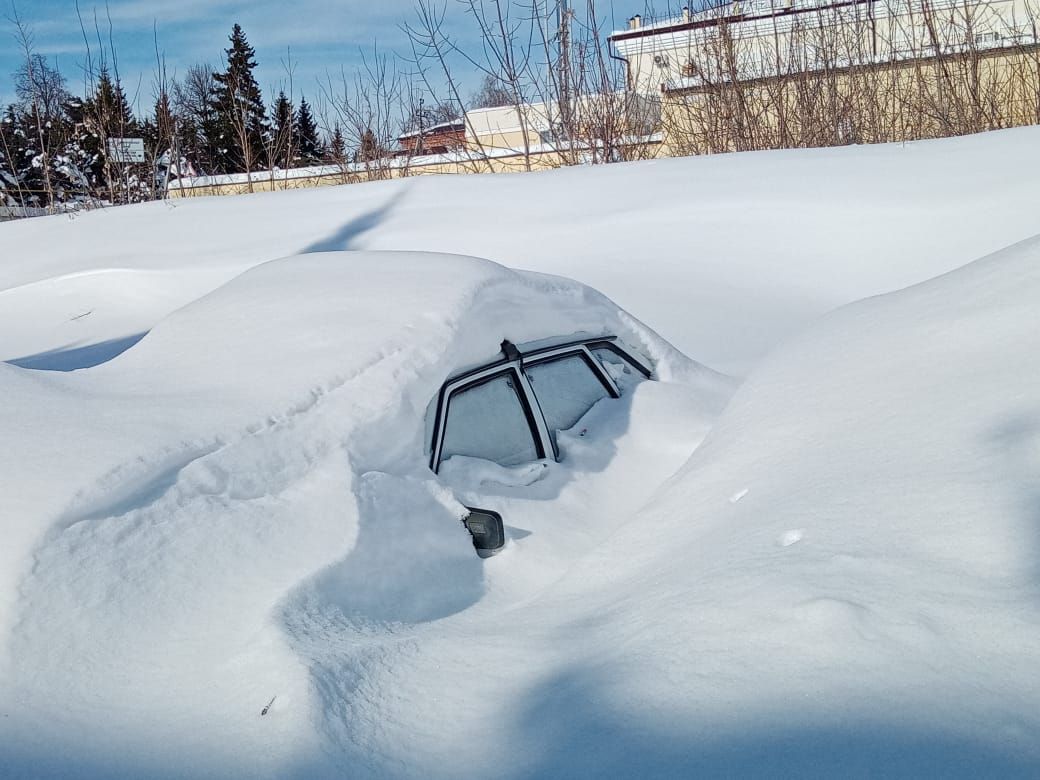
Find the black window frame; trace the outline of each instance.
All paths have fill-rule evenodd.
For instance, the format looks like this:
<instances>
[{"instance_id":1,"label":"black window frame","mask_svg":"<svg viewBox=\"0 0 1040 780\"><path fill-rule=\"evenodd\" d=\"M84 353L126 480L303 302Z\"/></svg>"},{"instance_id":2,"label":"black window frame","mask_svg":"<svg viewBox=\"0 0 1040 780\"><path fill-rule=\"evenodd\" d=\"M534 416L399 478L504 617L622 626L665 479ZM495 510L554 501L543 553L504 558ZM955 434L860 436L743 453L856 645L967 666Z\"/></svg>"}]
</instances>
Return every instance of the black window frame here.
<instances>
[{"instance_id":1,"label":"black window frame","mask_svg":"<svg viewBox=\"0 0 1040 780\"><path fill-rule=\"evenodd\" d=\"M616 399L621 397L620 389L601 363L584 343L577 347L564 346L547 350L540 350L537 357L529 360L525 358L522 363L522 369L526 372L527 368L551 363L576 356L583 360L592 373L599 381L610 397ZM532 388L533 392L534 403L538 408L538 414L549 435L555 459L559 459L560 454L557 441L547 423L536 388Z\"/></svg>"},{"instance_id":2,"label":"black window frame","mask_svg":"<svg viewBox=\"0 0 1040 780\"><path fill-rule=\"evenodd\" d=\"M610 397L616 399L621 397L621 390L600 360L591 351L596 348L606 348L640 371L648 379L652 379L652 370L646 363L618 345L615 336L597 336L548 345L525 351L518 351L512 358L502 357L449 378L441 387L435 402L436 406L430 444L429 468L435 473L439 471L451 399L456 395L507 374L513 381L513 387L528 424L539 461L552 455L554 460L559 460L559 450L546 423L537 394L525 372L525 367L538 365L573 356L580 356L603 385Z\"/></svg>"},{"instance_id":3,"label":"black window frame","mask_svg":"<svg viewBox=\"0 0 1040 780\"><path fill-rule=\"evenodd\" d=\"M653 371L649 366L645 364L635 356L620 348L613 339L605 339L603 340L589 342L587 346L590 352L595 349L607 349L637 369L647 379L652 379ZM599 363L599 358L592 357Z\"/></svg>"}]
</instances>

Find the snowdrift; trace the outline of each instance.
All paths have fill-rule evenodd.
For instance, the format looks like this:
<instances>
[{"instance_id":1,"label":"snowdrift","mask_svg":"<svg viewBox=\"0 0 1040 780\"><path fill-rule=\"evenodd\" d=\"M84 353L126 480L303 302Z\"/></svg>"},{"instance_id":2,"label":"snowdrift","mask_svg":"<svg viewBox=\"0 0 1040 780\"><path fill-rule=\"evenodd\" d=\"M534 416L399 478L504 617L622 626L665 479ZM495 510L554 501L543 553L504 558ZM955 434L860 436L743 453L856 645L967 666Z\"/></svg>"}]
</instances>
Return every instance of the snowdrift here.
<instances>
[{"instance_id":1,"label":"snowdrift","mask_svg":"<svg viewBox=\"0 0 1040 780\"><path fill-rule=\"evenodd\" d=\"M1040 769L1037 662L1040 639L1036 479L1040 461L1040 335L1036 315L1040 292L1040 236L931 282L836 311L774 355L741 387L691 459L643 507L626 511L604 538L587 537L557 556L519 546L486 568L486 591L477 603L437 621L351 636L325 611L323 678L338 694L325 722L345 765L364 775L458 777L747 776L1034 777ZM553 501L555 520L589 522L642 481L627 457L640 443L625 439L605 479L575 477ZM517 499L506 511L516 521L537 523L537 502ZM362 658L361 672L347 674L346 657Z\"/></svg>"},{"instance_id":2,"label":"snowdrift","mask_svg":"<svg viewBox=\"0 0 1040 780\"><path fill-rule=\"evenodd\" d=\"M676 386L689 425L701 418L699 434L730 393L729 382L685 358L599 294L573 281L508 270L475 258L399 253L324 253L263 264L168 317L132 348L101 366L68 374L4 367L2 429L19 436L19 446L4 450L1 513L15 529L3 551L4 700L22 705L3 720L1 771L16 774L80 773L104 775L337 773L343 746L327 731L354 725L334 712L357 701L342 688L364 671L364 659L342 647L373 631L382 639L406 626L440 620L480 602L486 588L483 569L459 520L466 510L426 467L423 414L445 377L457 367L493 357L503 337L520 342L576 332L620 334L656 358L659 374ZM677 467L693 444L686 440L646 491Z\"/></svg>"},{"instance_id":3,"label":"snowdrift","mask_svg":"<svg viewBox=\"0 0 1040 780\"><path fill-rule=\"evenodd\" d=\"M548 597L527 613L531 631L550 614L571 645L568 659L532 685L512 726L524 729L517 743L543 746L519 775L736 776L1035 777L1040 770L1040 680L1035 673L1040 641L1040 236L935 280L839 310L772 355L741 387L692 459L630 523L573 568ZM521 748L509 760L525 761Z\"/></svg>"},{"instance_id":4,"label":"snowdrift","mask_svg":"<svg viewBox=\"0 0 1040 780\"><path fill-rule=\"evenodd\" d=\"M1039 130L1025 129L932 143L674 160L515 177L442 178L137 207L3 225L0 234L0 360L0 416L0 776L173 777L907 776L1038 776L1040 769L1037 662L1040 657L1040 357L1040 179L1006 175L1040 163ZM426 469L422 443L425 407L451 370L492 357L502 337L520 341L581 330L618 332L654 357L659 379L587 414L588 436L561 433L562 462L487 473L479 489L505 517L510 544L497 558L478 560L458 519L474 488ZM422 248L489 256L523 272L471 257L353 250ZM656 332L704 363L748 375L740 386L683 356Z\"/></svg>"},{"instance_id":5,"label":"snowdrift","mask_svg":"<svg viewBox=\"0 0 1040 780\"><path fill-rule=\"evenodd\" d=\"M1040 169L1040 130L1023 128L925 143L738 154L569 169L522 176L442 176L238 197L174 201L4 224L0 236L0 360L25 359L56 350L99 343L112 345L147 331L167 314L260 262L307 252L334 250L427 250L490 258L507 266L566 276L591 285L640 318L686 354L725 373L744 376L769 351L826 312L849 302L924 281L1040 232L1040 177L1010 173ZM41 309L17 314L9 289L40 282L53 284ZM118 283L95 272L112 268L125 275ZM83 272L94 274L93 283L68 277ZM133 287L132 297L117 291Z\"/></svg>"}]
</instances>

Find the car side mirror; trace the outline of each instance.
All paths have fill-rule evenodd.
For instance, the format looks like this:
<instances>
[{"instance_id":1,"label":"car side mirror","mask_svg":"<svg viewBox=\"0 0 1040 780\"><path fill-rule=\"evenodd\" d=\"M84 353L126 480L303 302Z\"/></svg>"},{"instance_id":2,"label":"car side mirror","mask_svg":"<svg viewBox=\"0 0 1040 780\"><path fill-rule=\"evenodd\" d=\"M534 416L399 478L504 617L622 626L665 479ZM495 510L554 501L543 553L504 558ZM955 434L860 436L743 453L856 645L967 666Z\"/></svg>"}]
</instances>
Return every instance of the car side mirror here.
<instances>
[{"instance_id":1,"label":"car side mirror","mask_svg":"<svg viewBox=\"0 0 1040 780\"><path fill-rule=\"evenodd\" d=\"M473 508L469 508L470 512L463 520L473 539L473 543L478 555L482 558L489 558L502 550L505 544L504 524L501 515L493 511Z\"/></svg>"}]
</instances>

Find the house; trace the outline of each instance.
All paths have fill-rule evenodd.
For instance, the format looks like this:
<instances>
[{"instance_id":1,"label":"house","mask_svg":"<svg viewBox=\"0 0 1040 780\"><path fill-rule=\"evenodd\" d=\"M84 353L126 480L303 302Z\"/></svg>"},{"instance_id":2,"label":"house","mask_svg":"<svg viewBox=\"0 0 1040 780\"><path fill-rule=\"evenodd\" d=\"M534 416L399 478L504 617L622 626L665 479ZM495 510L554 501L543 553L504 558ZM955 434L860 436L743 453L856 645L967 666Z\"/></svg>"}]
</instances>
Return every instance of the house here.
<instances>
[{"instance_id":1,"label":"house","mask_svg":"<svg viewBox=\"0 0 1040 780\"><path fill-rule=\"evenodd\" d=\"M460 118L403 134L397 138L400 148L400 156L415 156L433 154L443 154L449 152L461 150L466 148L466 123Z\"/></svg>"},{"instance_id":2,"label":"house","mask_svg":"<svg viewBox=\"0 0 1040 780\"><path fill-rule=\"evenodd\" d=\"M660 100L658 96L622 91L610 93L578 95L569 102L566 110L558 101L540 101L517 106L511 105L470 110L466 113L467 141L470 149L501 150L568 149L576 145L582 146L622 139L635 139L654 145L656 141L645 139L656 131L660 118Z\"/></svg>"}]
</instances>

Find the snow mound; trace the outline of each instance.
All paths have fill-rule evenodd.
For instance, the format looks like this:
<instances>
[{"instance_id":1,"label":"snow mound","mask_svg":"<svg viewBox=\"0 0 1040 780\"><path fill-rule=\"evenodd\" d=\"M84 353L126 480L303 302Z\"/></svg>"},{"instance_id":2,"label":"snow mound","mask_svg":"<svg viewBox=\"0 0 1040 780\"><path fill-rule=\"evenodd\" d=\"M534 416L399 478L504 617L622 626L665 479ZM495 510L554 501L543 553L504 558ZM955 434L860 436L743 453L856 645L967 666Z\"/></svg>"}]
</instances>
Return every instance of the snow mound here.
<instances>
[{"instance_id":1,"label":"snow mound","mask_svg":"<svg viewBox=\"0 0 1040 780\"><path fill-rule=\"evenodd\" d=\"M0 291L0 359L24 367L66 371L90 367L109 360L134 344L156 323L157 313L171 311L211 290L228 279L227 271L198 268L169 271L123 268L99 268L46 279Z\"/></svg>"},{"instance_id":2,"label":"snow mound","mask_svg":"<svg viewBox=\"0 0 1040 780\"><path fill-rule=\"evenodd\" d=\"M101 344L135 336L205 291L184 272L211 274L210 290L245 269L269 260L321 250L426 250L487 257L510 267L562 275L589 284L635 314L682 351L726 373L744 375L773 348L834 307L925 280L1040 232L1040 177L1007 175L1040 167L1040 127L1027 127L928 142L694 157L564 169L527 176L440 176L234 197L179 200L3 224L0 230L0 290L83 271L111 268L166 272L162 290L143 291L135 306L152 316L102 321L113 287L78 296L75 307L52 318L29 310L14 330L0 326L0 359L20 358L59 349L86 336ZM96 314L66 325L67 319L92 309ZM18 332L41 333L30 346Z\"/></svg>"},{"instance_id":3,"label":"snow mound","mask_svg":"<svg viewBox=\"0 0 1040 780\"><path fill-rule=\"evenodd\" d=\"M411 626L437 622L479 604L488 589L483 569L459 520L466 510L426 467L422 438L426 405L455 367L494 357L503 337L519 342L578 332L618 334L655 357L661 377L670 378L689 419L709 420L731 391L727 380L689 361L595 291L569 280L509 270L476 258L412 253L325 253L273 261L250 270L158 323L140 342L107 363L69 374L42 374L6 366L0 376L7 404L0 412L0 428L24 426L23 447L3 451L2 516L14 518L19 534L4 548L1 622L6 638L0 699L32 703L2 721L0 770L8 772L127 774L255 774L334 770L321 758L350 719L336 714L342 688L363 683L367 656L342 649L374 631L381 639ZM622 437L628 407L619 403L606 437ZM676 468L690 444L672 453L657 482ZM558 463L555 490L571 480Z\"/></svg>"},{"instance_id":4,"label":"snow mound","mask_svg":"<svg viewBox=\"0 0 1040 780\"><path fill-rule=\"evenodd\" d=\"M1040 677L1040 489L1040 235L933 281L838 310L774 354L742 386L693 458L644 509L557 584L553 601L538 605L537 615L556 615L581 601L581 614L595 616L565 655L582 663L561 666L529 695L518 741L552 745L523 774L579 775L894 776L1036 776L1040 769ZM571 750L577 744L595 744L594 752Z\"/></svg>"},{"instance_id":5,"label":"snow mound","mask_svg":"<svg viewBox=\"0 0 1040 780\"><path fill-rule=\"evenodd\" d=\"M1037 238L961 267L1040 231L1038 177L1006 175L1040 164L1037 127L934 142L667 160L508 177L444 177L122 208L0 226L0 359L0 410L0 776L250 777L833 776L1038 776L1038 548L1040 247ZM453 369L492 357L502 338L522 341L574 331L614 331L656 359L658 379L590 410L576 430L559 434L563 460L505 470L461 459L433 478L422 454L425 405ZM457 520L464 504L485 506L504 515L508 542L500 556L480 562ZM593 284L640 320L579 283L457 255L320 251L418 248L480 256ZM675 352L654 330L700 360L749 377L734 397L732 383ZM838 306L927 280L922 284L822 315Z\"/></svg>"}]
</instances>

